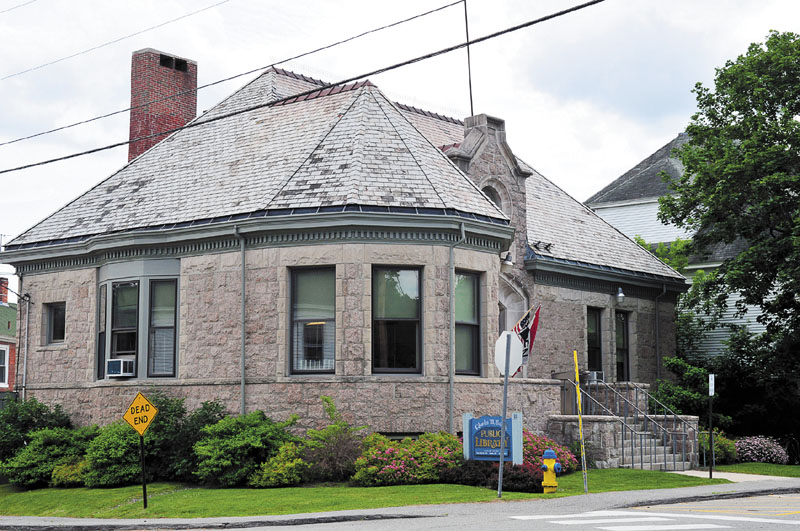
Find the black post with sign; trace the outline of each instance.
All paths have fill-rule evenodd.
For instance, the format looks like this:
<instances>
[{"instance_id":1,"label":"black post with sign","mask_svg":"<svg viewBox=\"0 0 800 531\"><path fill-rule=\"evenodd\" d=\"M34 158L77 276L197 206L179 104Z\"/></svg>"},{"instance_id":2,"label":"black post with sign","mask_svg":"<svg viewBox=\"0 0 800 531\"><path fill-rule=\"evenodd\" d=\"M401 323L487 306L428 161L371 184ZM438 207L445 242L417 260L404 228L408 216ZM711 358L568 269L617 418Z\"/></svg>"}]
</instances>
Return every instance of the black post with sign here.
<instances>
[{"instance_id":1,"label":"black post with sign","mask_svg":"<svg viewBox=\"0 0 800 531\"><path fill-rule=\"evenodd\" d=\"M140 446L141 468L142 489L143 493L143 508L146 509L147 507L147 497L146 484L145 461L144 439L143 435L140 435Z\"/></svg>"},{"instance_id":2,"label":"black post with sign","mask_svg":"<svg viewBox=\"0 0 800 531\"><path fill-rule=\"evenodd\" d=\"M140 436L140 457L143 499L143 508L147 509L146 475L144 441L144 434L159 411L146 397L139 392L130 405L123 416L123 418Z\"/></svg>"}]
</instances>

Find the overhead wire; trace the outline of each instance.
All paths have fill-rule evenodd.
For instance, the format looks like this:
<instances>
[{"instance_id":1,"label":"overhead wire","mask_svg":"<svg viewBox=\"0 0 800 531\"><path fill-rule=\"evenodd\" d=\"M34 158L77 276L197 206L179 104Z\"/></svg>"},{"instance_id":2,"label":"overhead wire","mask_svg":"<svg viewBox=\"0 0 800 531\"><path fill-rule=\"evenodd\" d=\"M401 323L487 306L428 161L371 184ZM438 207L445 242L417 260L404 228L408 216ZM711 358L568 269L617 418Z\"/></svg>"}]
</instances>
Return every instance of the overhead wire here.
<instances>
[{"instance_id":1,"label":"overhead wire","mask_svg":"<svg viewBox=\"0 0 800 531\"><path fill-rule=\"evenodd\" d=\"M38 0L29 0L29 1L19 4L7 9L0 11L0 14L3 14L24 6L31 4L37 1Z\"/></svg>"},{"instance_id":2,"label":"overhead wire","mask_svg":"<svg viewBox=\"0 0 800 531\"><path fill-rule=\"evenodd\" d=\"M208 10L228 2L231 0L222 0L215 4L211 5L159 24L136 32L104 43L93 47L52 61L33 67L0 78L0 82L11 78L55 64L96 50L110 45L164 26L178 21Z\"/></svg>"},{"instance_id":3,"label":"overhead wire","mask_svg":"<svg viewBox=\"0 0 800 531\"><path fill-rule=\"evenodd\" d=\"M283 98L251 106L214 117L206 118L202 117L183 126L140 137L119 142L64 156L12 168L0 170L0 174L8 173L45 165L107 150L155 137L167 135L183 130L197 127L263 108L277 105L333 87L347 84L361 79L390 71L442 55L510 33L578 11L605 1L606 0L592 0L536 19L489 34L473 40L464 42L398 63L332 83L326 84Z\"/></svg>"},{"instance_id":4,"label":"overhead wire","mask_svg":"<svg viewBox=\"0 0 800 531\"><path fill-rule=\"evenodd\" d=\"M185 90L138 105L119 110L48 130L0 143L0 147L60 131L106 118L168 100L229 81L285 63L299 59L352 41L370 34L403 24L448 8L463 2L464 0L455 1L431 10L376 28L372 29L327 45L286 58L268 65L256 68L205 84L192 89Z\"/></svg>"}]
</instances>

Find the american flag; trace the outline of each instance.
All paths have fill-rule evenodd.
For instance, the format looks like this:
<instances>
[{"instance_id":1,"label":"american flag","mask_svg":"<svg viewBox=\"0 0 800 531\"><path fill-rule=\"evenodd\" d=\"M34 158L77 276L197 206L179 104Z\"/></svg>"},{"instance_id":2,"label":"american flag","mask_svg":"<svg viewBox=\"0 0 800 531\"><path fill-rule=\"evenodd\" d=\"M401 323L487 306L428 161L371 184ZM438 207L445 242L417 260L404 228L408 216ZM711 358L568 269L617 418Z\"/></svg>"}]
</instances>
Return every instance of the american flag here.
<instances>
[{"instance_id":1,"label":"american flag","mask_svg":"<svg viewBox=\"0 0 800 531\"><path fill-rule=\"evenodd\" d=\"M522 363L517 371L512 377L520 373L527 364L530 351L533 345L538 327L539 321L539 317L541 306L539 305L533 314L533 305L511 330L516 333L523 345L522 358Z\"/></svg>"}]
</instances>

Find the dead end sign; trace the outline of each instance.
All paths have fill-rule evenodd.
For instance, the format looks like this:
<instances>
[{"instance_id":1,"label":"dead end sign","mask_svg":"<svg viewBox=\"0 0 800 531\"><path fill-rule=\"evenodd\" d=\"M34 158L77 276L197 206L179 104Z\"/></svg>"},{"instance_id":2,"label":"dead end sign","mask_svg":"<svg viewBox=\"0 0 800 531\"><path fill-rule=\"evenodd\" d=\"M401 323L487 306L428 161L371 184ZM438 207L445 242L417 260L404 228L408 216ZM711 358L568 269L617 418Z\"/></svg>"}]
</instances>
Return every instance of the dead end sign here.
<instances>
[{"instance_id":1,"label":"dead end sign","mask_svg":"<svg viewBox=\"0 0 800 531\"><path fill-rule=\"evenodd\" d=\"M130 405L123 416L123 419L130 424L132 428L138 432L141 437L143 435L158 412L158 410L140 391Z\"/></svg>"}]
</instances>

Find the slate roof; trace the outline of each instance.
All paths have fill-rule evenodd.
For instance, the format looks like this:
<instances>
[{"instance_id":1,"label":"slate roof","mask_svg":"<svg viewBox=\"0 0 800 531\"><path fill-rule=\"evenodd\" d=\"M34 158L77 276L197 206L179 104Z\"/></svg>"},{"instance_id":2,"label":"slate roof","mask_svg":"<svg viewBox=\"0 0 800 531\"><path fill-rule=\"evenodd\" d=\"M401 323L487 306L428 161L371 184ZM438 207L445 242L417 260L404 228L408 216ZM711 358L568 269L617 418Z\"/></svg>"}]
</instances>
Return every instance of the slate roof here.
<instances>
[{"instance_id":1,"label":"slate roof","mask_svg":"<svg viewBox=\"0 0 800 531\"><path fill-rule=\"evenodd\" d=\"M368 81L322 90L294 101L265 107L176 132L73 201L7 244L8 249L37 242L69 241L80 237L270 210L356 205L453 210L507 223L505 215L423 135L410 122L402 111ZM257 104L275 102L286 95L318 86L316 80L271 69L192 122L198 123Z\"/></svg>"},{"instance_id":2,"label":"slate roof","mask_svg":"<svg viewBox=\"0 0 800 531\"><path fill-rule=\"evenodd\" d=\"M679 178L683 171L683 167L680 161L672 155L673 151L686 143L689 138L687 133L680 133L678 136L645 159L587 200L585 203L593 207L604 203L622 202L648 198L656 198L669 193L667 185L661 177L661 173L665 172L672 178Z\"/></svg>"},{"instance_id":3,"label":"slate roof","mask_svg":"<svg viewBox=\"0 0 800 531\"><path fill-rule=\"evenodd\" d=\"M642 273L683 283L682 276L601 218L590 209L573 198L535 170L526 165L532 172L526 181L527 211L527 234L529 247L536 257L546 260L574 265L591 266L622 272Z\"/></svg>"}]
</instances>

